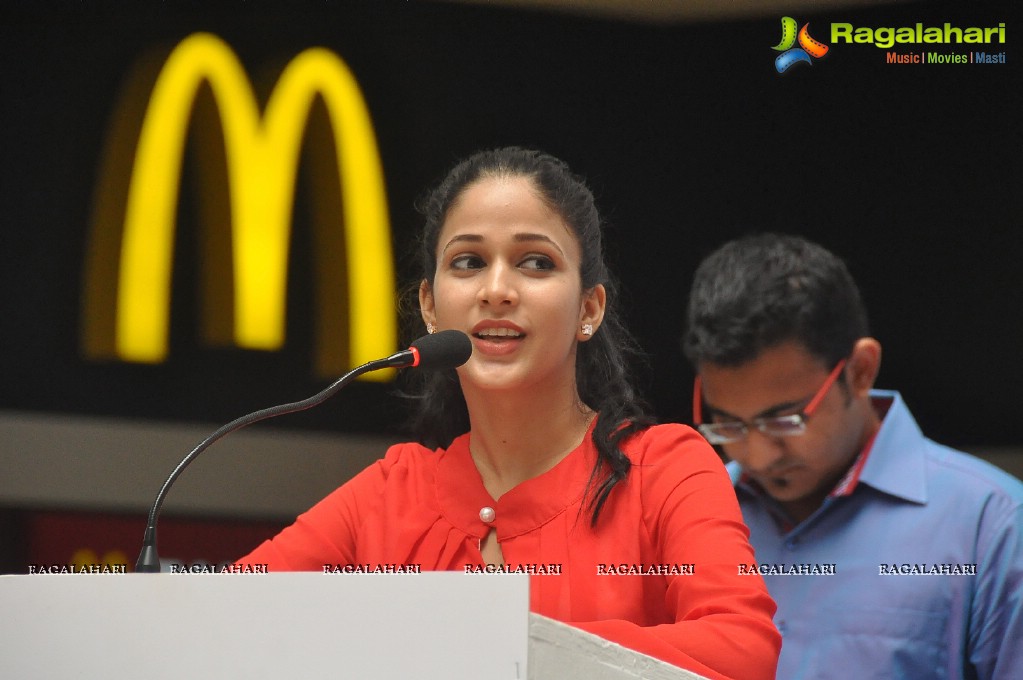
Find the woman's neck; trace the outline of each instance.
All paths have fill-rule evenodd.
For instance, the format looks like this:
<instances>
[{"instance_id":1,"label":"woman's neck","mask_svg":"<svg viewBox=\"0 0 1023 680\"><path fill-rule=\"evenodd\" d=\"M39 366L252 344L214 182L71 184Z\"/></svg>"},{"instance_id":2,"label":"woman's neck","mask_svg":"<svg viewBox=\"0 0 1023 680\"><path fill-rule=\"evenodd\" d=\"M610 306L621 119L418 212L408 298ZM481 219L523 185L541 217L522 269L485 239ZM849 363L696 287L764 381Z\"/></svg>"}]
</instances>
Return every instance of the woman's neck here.
<instances>
[{"instance_id":1,"label":"woman's neck","mask_svg":"<svg viewBox=\"0 0 1023 680\"><path fill-rule=\"evenodd\" d=\"M552 469L581 443L595 415L579 398L573 381L569 390L542 390L527 393L479 392L468 391L465 395L471 423L470 451L485 487L495 500L519 484Z\"/></svg>"}]
</instances>

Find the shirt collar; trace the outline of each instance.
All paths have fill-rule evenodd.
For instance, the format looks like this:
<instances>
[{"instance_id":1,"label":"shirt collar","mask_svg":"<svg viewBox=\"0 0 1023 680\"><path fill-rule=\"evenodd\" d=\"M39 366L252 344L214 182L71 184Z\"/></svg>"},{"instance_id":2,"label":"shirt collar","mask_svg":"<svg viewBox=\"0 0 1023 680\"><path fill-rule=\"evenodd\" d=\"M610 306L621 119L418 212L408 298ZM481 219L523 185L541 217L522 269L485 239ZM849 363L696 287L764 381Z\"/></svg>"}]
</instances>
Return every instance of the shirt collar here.
<instances>
[{"instance_id":1,"label":"shirt collar","mask_svg":"<svg viewBox=\"0 0 1023 680\"><path fill-rule=\"evenodd\" d=\"M829 498L834 498L851 495L858 484L864 467L870 456L873 444L876 438L876 433L870 439L857 456L853 463L828 495Z\"/></svg>"},{"instance_id":2,"label":"shirt collar","mask_svg":"<svg viewBox=\"0 0 1023 680\"><path fill-rule=\"evenodd\" d=\"M927 441L898 391L872 390L871 396L876 408L879 403L889 400L890 404L874 440L872 452L860 475L860 482L888 494L908 501L922 504L927 502L927 481L925 447Z\"/></svg>"},{"instance_id":3,"label":"shirt collar","mask_svg":"<svg viewBox=\"0 0 1023 680\"><path fill-rule=\"evenodd\" d=\"M571 507L578 506L585 492L598 455L592 440L592 433L596 423L594 418L581 444L550 470L534 478L524 481L495 501L486 490L469 451L470 434L462 435L454 440L439 460L436 487L438 504L441 512L453 525L468 534L482 539L494 526L499 541L535 530ZM496 519L490 524L483 522L479 514L484 507L492 509ZM583 512L580 521L587 522L588 516Z\"/></svg>"}]
</instances>

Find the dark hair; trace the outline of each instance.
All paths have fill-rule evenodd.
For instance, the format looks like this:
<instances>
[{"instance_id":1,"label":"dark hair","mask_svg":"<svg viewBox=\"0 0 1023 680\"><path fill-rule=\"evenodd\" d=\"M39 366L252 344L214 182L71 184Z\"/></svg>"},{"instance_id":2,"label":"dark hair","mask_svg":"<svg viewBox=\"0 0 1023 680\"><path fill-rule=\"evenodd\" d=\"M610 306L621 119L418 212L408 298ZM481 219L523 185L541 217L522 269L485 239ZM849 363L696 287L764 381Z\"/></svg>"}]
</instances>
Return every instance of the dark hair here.
<instances>
[{"instance_id":1,"label":"dark hair","mask_svg":"<svg viewBox=\"0 0 1023 680\"><path fill-rule=\"evenodd\" d=\"M479 152L457 164L418 206L425 219L419 253L423 278L432 284L437 268L436 251L440 232L451 206L471 184L489 177L524 177L530 179L541 197L575 233L582 253L580 276L584 291L602 283L606 290L606 307L601 325L590 340L579 343L576 359L576 384L581 401L599 414L591 438L599 454L587 488L592 491L589 505L592 509L591 525L595 523L613 487L627 476L631 463L619 447L625 439L653 423L632 384L628 368L630 360L640 352L621 320L616 308L616 286L604 262L601 219L587 184L562 161L540 151L512 147ZM420 374L419 396L411 425L422 443L430 447L447 447L453 439L469 430L469 419L464 398L455 370ZM423 323L417 309L410 316L414 336L423 332Z\"/></svg>"},{"instance_id":2,"label":"dark hair","mask_svg":"<svg viewBox=\"0 0 1023 680\"><path fill-rule=\"evenodd\" d=\"M683 341L684 353L696 367L705 362L727 366L738 366L756 358L763 351L787 341L796 341L827 365L832 365L849 354L857 340L869 334L867 315L858 289L843 261L824 248L801 237L766 233L731 241L708 256L697 269L690 295L686 332Z\"/></svg>"}]
</instances>

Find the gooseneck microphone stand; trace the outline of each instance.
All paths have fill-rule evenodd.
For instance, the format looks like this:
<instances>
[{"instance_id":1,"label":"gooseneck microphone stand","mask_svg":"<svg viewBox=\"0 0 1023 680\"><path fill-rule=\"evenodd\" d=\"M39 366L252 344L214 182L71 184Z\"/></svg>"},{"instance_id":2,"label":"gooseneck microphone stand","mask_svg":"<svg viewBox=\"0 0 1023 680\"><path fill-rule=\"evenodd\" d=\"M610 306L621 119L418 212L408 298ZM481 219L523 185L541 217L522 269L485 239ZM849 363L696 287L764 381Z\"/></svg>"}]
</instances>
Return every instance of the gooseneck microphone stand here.
<instances>
[{"instance_id":1,"label":"gooseneck microphone stand","mask_svg":"<svg viewBox=\"0 0 1023 680\"><path fill-rule=\"evenodd\" d=\"M385 368L398 368L413 365L418 361L418 353L413 349L400 351L389 357L366 363L352 370L318 393L304 400L275 406L260 410L238 418L215 431L195 447L177 466L171 473L160 489L148 515L148 521L144 536L143 545L134 570L141 573L156 573L162 569L157 549L157 522L165 498L170 488L187 466L204 451L225 435L262 420L309 409L319 405L332 397L352 380L365 373Z\"/></svg>"}]
</instances>

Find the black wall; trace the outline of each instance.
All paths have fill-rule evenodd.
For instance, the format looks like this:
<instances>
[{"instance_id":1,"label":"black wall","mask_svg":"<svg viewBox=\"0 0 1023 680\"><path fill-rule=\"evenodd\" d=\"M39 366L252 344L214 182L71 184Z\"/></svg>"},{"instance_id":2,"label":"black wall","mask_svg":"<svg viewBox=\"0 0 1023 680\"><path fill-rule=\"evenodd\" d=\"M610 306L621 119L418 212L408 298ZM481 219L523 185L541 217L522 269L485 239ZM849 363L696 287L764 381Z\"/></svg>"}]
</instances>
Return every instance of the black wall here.
<instances>
[{"instance_id":1,"label":"black wall","mask_svg":"<svg viewBox=\"0 0 1023 680\"><path fill-rule=\"evenodd\" d=\"M1006 26L1006 65L890 65L874 46L834 44L825 58L778 75L772 65L780 33L778 16L739 22L655 26L442 3L383 2L299 5L241 3L215 10L180 3L76 4L63 8L6 10L0 22L0 218L3 226L0 379L0 408L220 422L257 408L306 396L326 384L309 372L309 309L301 189L297 206L289 344L280 354L203 349L195 339L194 240L195 172L186 170L180 217L171 360L157 367L91 363L81 358L78 336L84 253L101 154L119 95L130 71L147 53L168 49L192 32L211 31L231 44L256 82L272 82L282 65L306 47L324 45L341 55L359 78L378 132L402 282L414 276L408 256L419 223L413 202L454 160L478 148L512 143L537 146L564 158L589 179L610 222L608 253L628 293L629 321L652 358L646 389L662 419L687 421L693 375L678 350L689 280L698 260L724 240L752 230L786 230L818 240L844 257L860 282L885 353L879 386L901 389L928 434L957 446L1023 443L1023 375L1017 354L1023 343L1022 73L1019 12L1012 3L913 3L795 17L826 43L830 22L848 21L858 26L942 25ZM319 411L292 417L282 426L385 432L401 406L391 386L359 385Z\"/></svg>"}]
</instances>

